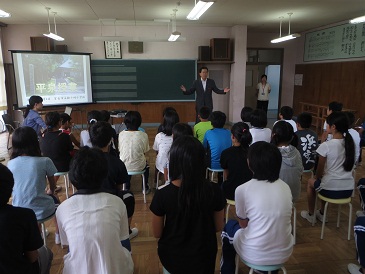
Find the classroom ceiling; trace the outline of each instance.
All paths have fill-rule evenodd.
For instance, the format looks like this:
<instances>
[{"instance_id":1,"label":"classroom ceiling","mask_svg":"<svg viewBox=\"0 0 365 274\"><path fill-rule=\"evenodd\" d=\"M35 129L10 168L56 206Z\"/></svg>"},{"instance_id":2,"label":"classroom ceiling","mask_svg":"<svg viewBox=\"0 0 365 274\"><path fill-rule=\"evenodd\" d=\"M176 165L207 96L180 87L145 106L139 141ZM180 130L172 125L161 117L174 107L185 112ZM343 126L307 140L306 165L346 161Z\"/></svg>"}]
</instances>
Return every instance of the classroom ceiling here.
<instances>
[{"instance_id":1,"label":"classroom ceiling","mask_svg":"<svg viewBox=\"0 0 365 274\"><path fill-rule=\"evenodd\" d=\"M195 4L194 0L183 0L179 1L169 0L11 0L1 0L0 8L12 14L11 18L0 18L0 21L6 24L47 24L47 12L45 7L51 7L51 22L53 22L53 16L52 11L57 13L56 19L57 25L69 24L92 25L135 25L140 26L167 25L166 20L170 19L174 8L178 10L176 16L176 25L193 27L198 26L223 26L248 25L248 32L279 32L279 17L284 16L283 23L283 34L288 32L288 17L287 13L292 12L291 33L300 32L365 15L365 0L219 0L197 21L190 21L185 18ZM155 22L156 19L164 22Z\"/></svg>"}]
</instances>

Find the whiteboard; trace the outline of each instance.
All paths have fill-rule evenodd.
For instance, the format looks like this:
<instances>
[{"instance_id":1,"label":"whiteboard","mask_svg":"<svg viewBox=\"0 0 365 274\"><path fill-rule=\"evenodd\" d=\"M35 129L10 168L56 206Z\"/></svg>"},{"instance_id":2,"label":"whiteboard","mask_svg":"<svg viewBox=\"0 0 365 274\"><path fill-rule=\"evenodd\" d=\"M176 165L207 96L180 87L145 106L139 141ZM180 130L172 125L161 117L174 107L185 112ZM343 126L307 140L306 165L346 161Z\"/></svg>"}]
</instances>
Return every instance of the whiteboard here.
<instances>
[{"instance_id":1,"label":"whiteboard","mask_svg":"<svg viewBox=\"0 0 365 274\"><path fill-rule=\"evenodd\" d=\"M304 62L312 61L351 58L365 57L365 23L361 23L359 24L346 24L308 33L307 33L305 37Z\"/></svg>"}]
</instances>

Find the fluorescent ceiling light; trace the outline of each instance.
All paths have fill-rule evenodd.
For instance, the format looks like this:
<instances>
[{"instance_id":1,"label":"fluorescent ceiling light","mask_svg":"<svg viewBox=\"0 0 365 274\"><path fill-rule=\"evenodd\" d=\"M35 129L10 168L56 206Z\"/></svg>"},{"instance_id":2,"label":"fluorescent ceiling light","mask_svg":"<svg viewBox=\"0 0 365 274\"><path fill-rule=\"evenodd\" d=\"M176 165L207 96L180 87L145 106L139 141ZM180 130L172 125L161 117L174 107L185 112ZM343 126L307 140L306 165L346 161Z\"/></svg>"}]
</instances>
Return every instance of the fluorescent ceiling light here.
<instances>
[{"instance_id":1,"label":"fluorescent ceiling light","mask_svg":"<svg viewBox=\"0 0 365 274\"><path fill-rule=\"evenodd\" d=\"M132 41L136 40L136 37L128 36L92 36L90 37L83 37L83 40L88 42L97 41ZM137 37L138 42L139 41L148 42L169 42L167 41L166 36L154 37L156 36L151 37L147 36L142 36L144 37ZM174 42L184 42L186 41L186 37L184 37L180 36L178 40Z\"/></svg>"},{"instance_id":2,"label":"fluorescent ceiling light","mask_svg":"<svg viewBox=\"0 0 365 274\"><path fill-rule=\"evenodd\" d=\"M349 21L351 24L355 24L365 22L365 16L360 16L362 17L358 17L353 19Z\"/></svg>"},{"instance_id":3,"label":"fluorescent ceiling light","mask_svg":"<svg viewBox=\"0 0 365 274\"><path fill-rule=\"evenodd\" d=\"M57 34L56 21L55 17L57 13L55 12L53 12L54 16L54 25L55 33L52 33L50 29L49 11L51 9L48 7L44 8L47 10L48 16L48 21L49 33L45 34L42 34L47 37L48 37L57 41L64 41L64 38L58 35Z\"/></svg>"},{"instance_id":4,"label":"fluorescent ceiling light","mask_svg":"<svg viewBox=\"0 0 365 274\"><path fill-rule=\"evenodd\" d=\"M271 43L278 43L294 39L301 36L300 34L296 33L288 35L287 36L281 37L271 40Z\"/></svg>"},{"instance_id":5,"label":"fluorescent ceiling light","mask_svg":"<svg viewBox=\"0 0 365 274\"><path fill-rule=\"evenodd\" d=\"M211 2L206 1L202 0L204 1L199 1L194 7L188 15L187 18L189 20L198 20L203 13L215 2L211 1Z\"/></svg>"},{"instance_id":6,"label":"fluorescent ceiling light","mask_svg":"<svg viewBox=\"0 0 365 274\"><path fill-rule=\"evenodd\" d=\"M180 37L181 33L177 31L173 31L175 32L171 33L170 38L169 36L168 41L173 42L175 41Z\"/></svg>"},{"instance_id":7,"label":"fluorescent ceiling light","mask_svg":"<svg viewBox=\"0 0 365 274\"><path fill-rule=\"evenodd\" d=\"M282 37L281 35L282 23L282 19L285 17L279 17L280 21L280 33L279 38L278 38L271 40L271 43L278 43L294 39L301 36L301 35L297 33L291 34L290 35L291 17L293 13L287 13L289 17L288 31L288 35Z\"/></svg>"},{"instance_id":8,"label":"fluorescent ceiling light","mask_svg":"<svg viewBox=\"0 0 365 274\"><path fill-rule=\"evenodd\" d=\"M64 41L64 38L58 35L51 32L47 34L42 34L47 37L48 37L57 41Z\"/></svg>"},{"instance_id":9,"label":"fluorescent ceiling light","mask_svg":"<svg viewBox=\"0 0 365 274\"><path fill-rule=\"evenodd\" d=\"M0 17L2 18L11 17L11 14L4 11L0 9Z\"/></svg>"}]
</instances>

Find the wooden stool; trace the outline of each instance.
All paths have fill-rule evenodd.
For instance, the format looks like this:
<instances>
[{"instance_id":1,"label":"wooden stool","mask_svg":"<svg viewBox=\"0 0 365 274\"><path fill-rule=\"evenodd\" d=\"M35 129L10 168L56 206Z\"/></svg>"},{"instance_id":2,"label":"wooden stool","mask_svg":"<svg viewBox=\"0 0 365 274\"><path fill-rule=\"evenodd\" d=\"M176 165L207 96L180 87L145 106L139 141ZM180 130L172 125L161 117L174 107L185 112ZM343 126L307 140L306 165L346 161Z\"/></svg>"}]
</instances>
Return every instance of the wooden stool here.
<instances>
[{"instance_id":1,"label":"wooden stool","mask_svg":"<svg viewBox=\"0 0 365 274\"><path fill-rule=\"evenodd\" d=\"M314 174L313 169L308 169L310 170L303 170L303 173L311 173L311 178L315 177L314 176Z\"/></svg>"},{"instance_id":2,"label":"wooden stool","mask_svg":"<svg viewBox=\"0 0 365 274\"><path fill-rule=\"evenodd\" d=\"M318 193L317 196L315 203L315 211L317 207L317 198L318 198L326 202L325 205L323 217L322 227L321 232L321 237L319 238L323 239L325 223L326 221L327 213L328 203L337 204L339 205L338 210L337 223L337 227L339 227L341 209L341 205L344 204L348 204L349 206L349 212L348 233L348 240L350 240L351 231L352 211L351 197L342 199L333 199L325 197ZM312 226L314 226L315 220L315 216L314 216ZM316 211L314 214L315 215Z\"/></svg>"},{"instance_id":3,"label":"wooden stool","mask_svg":"<svg viewBox=\"0 0 365 274\"><path fill-rule=\"evenodd\" d=\"M145 170L141 170L143 171L128 171L128 174L129 176L140 175L142 176L143 184L143 191L144 199L144 203L146 203L146 193L145 188L146 190L145 182L145 178L144 174Z\"/></svg>"},{"instance_id":4,"label":"wooden stool","mask_svg":"<svg viewBox=\"0 0 365 274\"><path fill-rule=\"evenodd\" d=\"M233 200L226 199L227 204L226 211L226 224L228 221L229 209L231 205L234 206L235 206L235 201Z\"/></svg>"},{"instance_id":5,"label":"wooden stool","mask_svg":"<svg viewBox=\"0 0 365 274\"><path fill-rule=\"evenodd\" d=\"M273 265L267 265L261 266L263 265L258 265L252 264L243 260L242 260L244 264L246 264L249 268L250 266L250 270L249 274L253 274L254 270L265 271L269 272L269 274L273 271L280 269L282 270L284 274L288 273L287 272L283 264ZM237 253L236 258L236 265L235 274L238 274L239 264L239 257Z\"/></svg>"},{"instance_id":6,"label":"wooden stool","mask_svg":"<svg viewBox=\"0 0 365 274\"><path fill-rule=\"evenodd\" d=\"M64 180L65 188L66 199L70 198L69 197L68 189L70 186L69 178L68 176L68 172L58 172L53 175L55 176L64 176ZM74 195L74 187L72 184L72 191Z\"/></svg>"},{"instance_id":7,"label":"wooden stool","mask_svg":"<svg viewBox=\"0 0 365 274\"><path fill-rule=\"evenodd\" d=\"M293 203L292 209L293 207L293 230L294 246L296 243L296 215L297 213L295 205Z\"/></svg>"},{"instance_id":8,"label":"wooden stool","mask_svg":"<svg viewBox=\"0 0 365 274\"><path fill-rule=\"evenodd\" d=\"M211 181L216 183L218 183L214 181L214 173L219 173L225 171L222 169L213 169L208 167L206 170L206 179L209 179L209 172L211 172Z\"/></svg>"},{"instance_id":9,"label":"wooden stool","mask_svg":"<svg viewBox=\"0 0 365 274\"><path fill-rule=\"evenodd\" d=\"M46 245L46 228L44 223L49 220L53 218L55 215L55 213L53 213L53 214L43 219L37 220L37 222L41 224L42 233L44 244L45 247Z\"/></svg>"}]
</instances>

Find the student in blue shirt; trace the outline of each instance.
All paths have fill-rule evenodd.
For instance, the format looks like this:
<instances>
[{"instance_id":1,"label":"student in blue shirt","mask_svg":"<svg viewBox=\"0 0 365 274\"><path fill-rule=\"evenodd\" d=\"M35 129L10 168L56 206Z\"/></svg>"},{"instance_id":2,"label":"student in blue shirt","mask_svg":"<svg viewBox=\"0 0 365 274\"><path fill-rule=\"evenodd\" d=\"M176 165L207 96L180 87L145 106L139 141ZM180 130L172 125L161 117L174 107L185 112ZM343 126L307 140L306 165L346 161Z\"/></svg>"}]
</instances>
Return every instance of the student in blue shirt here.
<instances>
[{"instance_id":1,"label":"student in blue shirt","mask_svg":"<svg viewBox=\"0 0 365 274\"><path fill-rule=\"evenodd\" d=\"M220 163L220 159L222 151L232 146L231 134L229 130L222 127L225 125L226 120L226 116L223 112L219 111L214 111L211 115L211 122L213 129L207 131L204 136L203 145L207 152L207 165L213 169L222 169ZM218 183L223 183L223 178L222 173L219 173L218 178Z\"/></svg>"},{"instance_id":2,"label":"student in blue shirt","mask_svg":"<svg viewBox=\"0 0 365 274\"><path fill-rule=\"evenodd\" d=\"M34 95L29 98L29 104L26 109L24 114L24 118L25 118L22 126L27 126L33 128L36 132L39 137L42 131L46 129L47 127L45 123L41 117L38 112L39 111L43 108L43 101L42 97L35 95Z\"/></svg>"}]
</instances>

